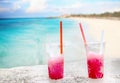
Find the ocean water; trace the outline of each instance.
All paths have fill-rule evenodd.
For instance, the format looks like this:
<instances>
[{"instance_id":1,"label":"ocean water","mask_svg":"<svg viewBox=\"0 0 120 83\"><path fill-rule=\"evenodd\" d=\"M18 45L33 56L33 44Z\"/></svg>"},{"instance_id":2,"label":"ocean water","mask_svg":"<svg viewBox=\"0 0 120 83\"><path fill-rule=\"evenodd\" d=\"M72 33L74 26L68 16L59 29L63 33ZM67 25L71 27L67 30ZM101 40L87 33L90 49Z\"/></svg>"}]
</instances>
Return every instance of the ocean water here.
<instances>
[{"instance_id":1,"label":"ocean water","mask_svg":"<svg viewBox=\"0 0 120 83\"><path fill-rule=\"evenodd\" d=\"M7 68L21 66L37 65L42 64L46 64L48 59L47 57L48 55L46 51L46 45L50 44L51 43L59 43L59 22L62 21L63 23L63 38L65 47L64 52L65 50L65 56L68 61L73 59L73 57L77 57L75 58L76 60L79 56L79 55L77 56L78 53L81 52L80 49L77 49L81 46L75 47L78 46L73 44L75 44L77 39L80 39L80 33L79 36L77 35L79 32L79 26L77 21L70 19L62 19L56 18L52 19L48 18L7 18L5 19L0 19L0 68ZM69 51L74 49L73 48L78 50L71 52ZM76 42L80 42L82 41L78 41ZM75 54L76 51L76 56ZM70 50L67 50L68 49ZM68 57L70 58L67 58Z\"/></svg>"}]
</instances>

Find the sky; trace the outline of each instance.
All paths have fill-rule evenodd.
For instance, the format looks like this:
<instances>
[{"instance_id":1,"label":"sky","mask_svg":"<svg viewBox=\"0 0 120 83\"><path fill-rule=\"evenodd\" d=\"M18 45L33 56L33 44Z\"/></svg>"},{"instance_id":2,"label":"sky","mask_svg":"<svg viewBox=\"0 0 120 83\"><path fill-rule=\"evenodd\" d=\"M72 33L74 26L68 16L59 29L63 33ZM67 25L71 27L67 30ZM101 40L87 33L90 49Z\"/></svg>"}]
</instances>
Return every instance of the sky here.
<instances>
[{"instance_id":1,"label":"sky","mask_svg":"<svg viewBox=\"0 0 120 83\"><path fill-rule=\"evenodd\" d=\"M45 17L58 16L68 14L85 14L100 13L109 12L120 11L120 0L0 0L0 18L22 17Z\"/></svg>"}]
</instances>

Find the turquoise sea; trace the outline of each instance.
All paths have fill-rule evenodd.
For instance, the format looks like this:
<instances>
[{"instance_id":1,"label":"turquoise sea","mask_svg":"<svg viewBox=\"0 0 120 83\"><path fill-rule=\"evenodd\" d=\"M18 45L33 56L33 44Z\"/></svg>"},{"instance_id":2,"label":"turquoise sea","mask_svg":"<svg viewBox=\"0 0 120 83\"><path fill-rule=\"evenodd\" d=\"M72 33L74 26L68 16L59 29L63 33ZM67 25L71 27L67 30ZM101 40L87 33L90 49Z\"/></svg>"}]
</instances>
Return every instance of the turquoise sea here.
<instances>
[{"instance_id":1,"label":"turquoise sea","mask_svg":"<svg viewBox=\"0 0 120 83\"><path fill-rule=\"evenodd\" d=\"M5 19L0 19L0 68L7 68L19 66L28 66L33 65L46 64L45 57L47 56L45 47L46 43L53 42L59 42L59 22L61 21L63 22L63 26L64 40L68 42L72 35L72 33L76 33L73 28L79 27L77 23L73 20L69 19L65 19L53 18L54 19L46 18L3 18ZM70 31L71 30L73 31Z\"/></svg>"}]
</instances>

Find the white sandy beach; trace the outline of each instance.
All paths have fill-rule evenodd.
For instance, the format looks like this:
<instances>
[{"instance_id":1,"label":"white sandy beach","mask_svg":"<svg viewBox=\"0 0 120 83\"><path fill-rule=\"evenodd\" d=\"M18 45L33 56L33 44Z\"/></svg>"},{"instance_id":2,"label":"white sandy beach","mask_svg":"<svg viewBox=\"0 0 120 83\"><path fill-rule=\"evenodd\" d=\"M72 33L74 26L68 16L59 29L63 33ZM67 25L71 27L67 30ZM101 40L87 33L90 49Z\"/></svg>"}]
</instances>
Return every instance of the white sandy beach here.
<instances>
[{"instance_id":1,"label":"white sandy beach","mask_svg":"<svg viewBox=\"0 0 120 83\"><path fill-rule=\"evenodd\" d=\"M104 30L105 39L104 37L104 39L106 44L105 47L105 57L120 58L120 51L119 53L120 49L120 43L119 45L120 39L120 27L119 29L120 25L120 20L116 20L104 19L88 18L74 18L72 19L77 19L78 21L82 20L81 21L85 22L88 26L90 33L92 36L93 37L97 40L100 41L101 31Z\"/></svg>"},{"instance_id":2,"label":"white sandy beach","mask_svg":"<svg viewBox=\"0 0 120 83\"><path fill-rule=\"evenodd\" d=\"M0 83L120 83L120 51L119 53L120 47L120 43L119 45L120 39L120 20L112 20L104 19L86 18L71 18L79 22L84 21L87 25L89 29L89 30L93 37L97 40L99 40L100 36L101 30L104 30L105 34L105 38L104 38L106 43L105 50L105 57L104 73L104 77L105 78L96 80L94 79L89 79L87 76L86 64L85 60L83 61L82 57L80 61L78 61L67 63L66 61L65 66L65 75L63 79L55 81L56 80L51 80L48 78L47 69L47 65L30 66L28 67L19 67L7 69L0 69ZM80 35L79 33L78 35ZM78 40L77 42L79 42ZM75 53L74 55L76 55ZM67 52L66 53L67 55Z\"/></svg>"}]
</instances>

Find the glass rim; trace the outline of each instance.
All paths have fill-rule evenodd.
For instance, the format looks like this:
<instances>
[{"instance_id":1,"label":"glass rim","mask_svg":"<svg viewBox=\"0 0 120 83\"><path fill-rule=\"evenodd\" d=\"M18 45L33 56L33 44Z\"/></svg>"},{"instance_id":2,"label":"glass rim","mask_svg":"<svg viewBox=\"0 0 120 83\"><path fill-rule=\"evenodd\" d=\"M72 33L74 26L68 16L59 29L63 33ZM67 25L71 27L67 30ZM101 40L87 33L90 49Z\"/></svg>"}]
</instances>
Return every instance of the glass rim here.
<instances>
[{"instance_id":1,"label":"glass rim","mask_svg":"<svg viewBox=\"0 0 120 83\"><path fill-rule=\"evenodd\" d=\"M96 41L92 42L87 42L87 45L91 45L94 44L92 45L97 44L101 44L101 42L99 41ZM103 43L102 41L102 44L106 44L105 40Z\"/></svg>"}]
</instances>

